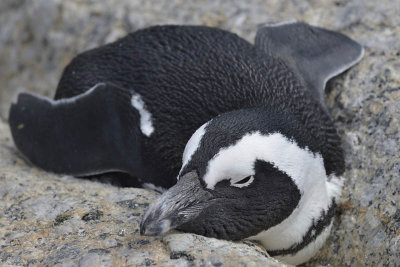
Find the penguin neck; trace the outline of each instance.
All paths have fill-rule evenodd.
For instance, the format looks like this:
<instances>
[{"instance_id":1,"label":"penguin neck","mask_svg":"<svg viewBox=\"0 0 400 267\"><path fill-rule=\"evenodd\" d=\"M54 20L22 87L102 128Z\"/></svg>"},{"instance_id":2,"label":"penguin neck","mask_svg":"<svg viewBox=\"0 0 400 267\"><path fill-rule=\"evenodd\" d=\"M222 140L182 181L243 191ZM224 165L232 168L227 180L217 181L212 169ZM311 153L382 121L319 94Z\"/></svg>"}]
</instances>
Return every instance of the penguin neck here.
<instances>
[{"instance_id":1,"label":"penguin neck","mask_svg":"<svg viewBox=\"0 0 400 267\"><path fill-rule=\"evenodd\" d=\"M311 177L307 180L313 181L312 185L304 187L301 191L302 195L297 207L293 211L289 217L277 225L270 228L248 239L260 241L262 244L271 255L288 263L293 263L304 262L314 255L321 247L329 234L332 224L336 201L340 194L342 185L342 178L334 175L327 176L323 175L318 177Z\"/></svg>"}]
</instances>

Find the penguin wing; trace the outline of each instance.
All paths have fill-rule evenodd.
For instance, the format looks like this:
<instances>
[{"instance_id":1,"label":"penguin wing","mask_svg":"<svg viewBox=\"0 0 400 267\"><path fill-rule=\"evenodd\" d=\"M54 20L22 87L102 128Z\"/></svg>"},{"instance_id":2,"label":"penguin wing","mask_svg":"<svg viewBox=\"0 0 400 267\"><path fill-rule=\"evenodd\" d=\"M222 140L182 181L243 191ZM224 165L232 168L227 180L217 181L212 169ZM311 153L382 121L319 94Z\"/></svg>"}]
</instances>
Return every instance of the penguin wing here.
<instances>
[{"instance_id":1,"label":"penguin wing","mask_svg":"<svg viewBox=\"0 0 400 267\"><path fill-rule=\"evenodd\" d=\"M14 141L19 150L34 164L44 169L59 173L81 176L90 175L113 171L120 171L139 176L141 172L140 141L141 135L138 127L139 113L130 105L131 93L114 85L101 83L82 94L68 99L53 100L26 93L20 94L17 103L11 106L9 117L9 123Z\"/></svg>"},{"instance_id":2,"label":"penguin wing","mask_svg":"<svg viewBox=\"0 0 400 267\"><path fill-rule=\"evenodd\" d=\"M326 82L333 77L343 72L361 60L364 51L361 45L347 37L339 33L316 27L300 22L289 22L272 25L265 25L258 30L255 41L255 46L270 55L282 59L298 76L303 83L311 92L314 97L325 107L324 92Z\"/></svg>"}]
</instances>

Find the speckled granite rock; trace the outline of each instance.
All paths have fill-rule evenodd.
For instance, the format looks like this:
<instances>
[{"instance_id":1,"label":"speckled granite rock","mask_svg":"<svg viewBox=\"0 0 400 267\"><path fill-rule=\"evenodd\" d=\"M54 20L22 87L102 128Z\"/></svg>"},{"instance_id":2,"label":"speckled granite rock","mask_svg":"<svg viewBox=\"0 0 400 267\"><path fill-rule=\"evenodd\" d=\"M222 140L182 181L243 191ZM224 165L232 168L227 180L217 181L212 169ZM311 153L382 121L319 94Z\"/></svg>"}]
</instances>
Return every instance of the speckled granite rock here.
<instances>
[{"instance_id":1,"label":"speckled granite rock","mask_svg":"<svg viewBox=\"0 0 400 267\"><path fill-rule=\"evenodd\" d=\"M400 265L400 177L400 15L400 0L363 0L349 1L335 0L303 1L225 0L191 1L173 0L151 1L146 0L94 1L89 2L53 0L1 0L0 8L0 117L6 119L10 101L20 91L30 91L52 96L63 68L76 53L112 41L128 32L154 24L202 24L228 29L252 41L258 24L296 19L345 33L366 46L366 53L362 62L328 85L328 103L343 139L347 157L346 182L333 232L322 250L309 265L329 264L333 266ZM67 264L71 258L84 264L103 263L125 263L138 264L133 260L141 260L144 265L170 260L166 249L177 253L172 257L179 257L174 264L217 262L205 256L190 261L192 254L183 254L170 245L175 237L199 243L202 238L190 235L169 237L162 240L141 238L135 234L137 221L144 205L154 197L153 193L143 190L114 188L110 186L64 177L57 177L27 166L9 142L0 140L1 151L0 168L0 206L0 235L1 259L8 263L26 263L30 260L39 259L50 265L57 262ZM220 246L205 238L203 246ZM195 254L196 248L188 246L184 248ZM21 251L22 243L30 248ZM82 218L96 218L85 222ZM126 236L119 235L124 228ZM115 203L128 200L124 205ZM151 258L149 252L158 257Z\"/></svg>"},{"instance_id":2,"label":"speckled granite rock","mask_svg":"<svg viewBox=\"0 0 400 267\"><path fill-rule=\"evenodd\" d=\"M237 243L207 238L190 234L172 233L163 237L142 237L139 233L139 224L144 211L158 194L144 189L121 188L71 177L54 175L37 169L26 164L13 146L7 124L0 121L0 265L25 265L33 264L51 266L58 264L65 266L101 266L105 265L158 266L231 266L236 263L245 266L284 266L273 259L269 259L264 250L250 242L241 242Z\"/></svg>"}]
</instances>

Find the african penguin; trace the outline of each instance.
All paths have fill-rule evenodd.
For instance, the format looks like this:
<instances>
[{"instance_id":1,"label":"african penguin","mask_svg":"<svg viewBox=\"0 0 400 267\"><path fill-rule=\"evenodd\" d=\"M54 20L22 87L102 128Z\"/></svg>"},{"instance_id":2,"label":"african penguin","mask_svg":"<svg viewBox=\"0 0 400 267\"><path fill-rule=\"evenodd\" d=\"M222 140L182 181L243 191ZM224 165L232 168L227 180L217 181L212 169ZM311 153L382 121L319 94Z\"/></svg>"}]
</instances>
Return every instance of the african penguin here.
<instances>
[{"instance_id":1,"label":"african penguin","mask_svg":"<svg viewBox=\"0 0 400 267\"><path fill-rule=\"evenodd\" d=\"M161 191L170 188L150 206L141 223L141 233L145 235L160 235L173 228L206 236L232 240L250 239L260 241L271 255L291 264L304 263L317 252L329 234L336 204L343 183L344 157L341 142L324 101L324 90L327 80L341 73L359 61L364 53L362 47L344 35L298 22L276 25L265 25L258 30L254 45L228 31L202 26L156 26L137 31L115 42L80 54L66 67L58 86L54 100L26 93L20 94L17 103L12 104L8 118L16 146L31 162L46 170L78 176L89 176L109 172L120 173L145 187Z\"/></svg>"}]
</instances>

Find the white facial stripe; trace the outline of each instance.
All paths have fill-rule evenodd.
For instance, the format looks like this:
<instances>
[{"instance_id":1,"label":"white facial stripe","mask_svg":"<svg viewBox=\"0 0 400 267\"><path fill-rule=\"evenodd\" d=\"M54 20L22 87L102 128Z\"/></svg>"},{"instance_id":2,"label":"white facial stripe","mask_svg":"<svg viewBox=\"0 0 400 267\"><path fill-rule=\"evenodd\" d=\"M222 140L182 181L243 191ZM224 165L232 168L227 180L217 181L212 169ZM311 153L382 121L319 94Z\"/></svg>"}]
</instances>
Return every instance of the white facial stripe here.
<instances>
[{"instance_id":1,"label":"white facial stripe","mask_svg":"<svg viewBox=\"0 0 400 267\"><path fill-rule=\"evenodd\" d=\"M182 167L179 173L180 175L180 173L186 165L190 160L192 156L197 150L200 145L201 140L205 133L205 129L209 122L205 123L201 127L196 130L187 143L184 150L182 160ZM179 179L179 175L178 174L178 177Z\"/></svg>"},{"instance_id":2,"label":"white facial stripe","mask_svg":"<svg viewBox=\"0 0 400 267\"><path fill-rule=\"evenodd\" d=\"M302 194L299 204L289 217L277 225L269 229L249 238L249 239L258 240L264 245L267 250L271 250L286 249L297 243L301 242L305 234L311 226L314 220L318 219L321 215L322 211L327 211L331 203L333 198L338 198L340 194L342 183L342 178L332 175L327 179L322 157L318 154L314 154L307 149L302 149L294 142L288 139L280 133L265 135L255 132L242 137L237 143L229 147L221 149L217 155L209 162L206 174L203 178L209 189L213 189L216 183L225 179L231 179L231 185L247 176L254 174L254 162L258 159L263 160L272 164L281 171L287 174L294 182ZM326 234L323 239L328 235Z\"/></svg>"},{"instance_id":3,"label":"white facial stripe","mask_svg":"<svg viewBox=\"0 0 400 267\"><path fill-rule=\"evenodd\" d=\"M152 124L151 115L151 113L145 108L145 104L140 95L136 94L133 94L131 99L131 103L134 108L138 110L140 117L140 127L143 134L149 137L154 132L154 128Z\"/></svg>"},{"instance_id":4,"label":"white facial stripe","mask_svg":"<svg viewBox=\"0 0 400 267\"><path fill-rule=\"evenodd\" d=\"M300 191L302 195L298 205L289 217L277 225L248 239L259 240L264 246L268 250L286 249L297 243L301 242L303 237L313 223L313 219L318 219L321 215L322 211L327 211L334 197L336 198L340 195L342 179L333 175L327 178L322 158L320 154L314 154L307 149L300 148L295 142L288 139L280 133L275 133L267 135L263 135L259 132L255 132L244 136L232 146L220 150L213 159L209 161L207 171L203 178L209 189L213 189L216 183L225 179L231 179L231 183L234 183L246 176L254 174L254 163L257 159L266 161L274 165L276 168L285 173L292 179Z\"/></svg>"},{"instance_id":5,"label":"white facial stripe","mask_svg":"<svg viewBox=\"0 0 400 267\"><path fill-rule=\"evenodd\" d=\"M232 179L237 182L241 178L254 174L254 162L258 159L263 160L272 164L277 168L291 177L301 192L303 192L314 185L315 181L309 179L310 176L326 177L322 157L318 154L314 154L307 149L301 149L295 142L291 141L279 133L264 135L258 132L255 132L244 136L236 143L229 147L221 149L217 155L209 162L207 172L203 178L209 189L213 189L216 183L225 179Z\"/></svg>"}]
</instances>

